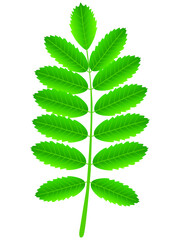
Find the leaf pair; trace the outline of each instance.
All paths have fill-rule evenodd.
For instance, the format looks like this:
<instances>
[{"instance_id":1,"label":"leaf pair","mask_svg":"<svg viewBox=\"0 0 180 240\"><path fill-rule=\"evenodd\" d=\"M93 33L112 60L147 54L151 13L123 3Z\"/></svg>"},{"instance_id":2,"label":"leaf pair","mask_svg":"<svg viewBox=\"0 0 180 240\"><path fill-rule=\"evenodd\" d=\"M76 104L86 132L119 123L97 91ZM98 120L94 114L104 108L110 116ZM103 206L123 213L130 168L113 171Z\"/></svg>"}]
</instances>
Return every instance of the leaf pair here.
<instances>
[{"instance_id":1,"label":"leaf pair","mask_svg":"<svg viewBox=\"0 0 180 240\"><path fill-rule=\"evenodd\" d=\"M108 34L100 41L98 45L92 53L90 59L89 66L87 60L82 52L81 52L72 44L65 39L57 36L53 36L45 37L45 43L47 51L50 53L51 57L55 58L56 61L69 69L69 70L77 72L86 72L89 67L90 67L92 71L97 71L104 68L110 63L117 57L124 46L126 41L126 30L118 28L118 29L112 31ZM86 36L81 44L82 46L87 48L91 42L86 42Z\"/></svg>"},{"instance_id":2,"label":"leaf pair","mask_svg":"<svg viewBox=\"0 0 180 240\"><path fill-rule=\"evenodd\" d=\"M124 140L130 137L136 136L138 133L142 132L147 125L148 121L149 120L138 114L128 114L124 116L123 115L110 119L103 122L95 129L94 134L95 137L100 140L110 142ZM33 122L38 131L43 134L56 140L66 141L71 142L76 142L84 140L88 135L86 128L80 123L78 121L65 118L65 117L53 115L43 115L32 121Z\"/></svg>"},{"instance_id":3,"label":"leaf pair","mask_svg":"<svg viewBox=\"0 0 180 240\"><path fill-rule=\"evenodd\" d=\"M72 177L67 177L59 178L52 180L54 181L49 181L41 186L38 190L36 194L37 197L48 202L51 201L53 202L57 200L64 200L65 198L69 198L78 194L83 190L85 186L85 182L81 179L76 177ZM92 189L100 198L104 198L106 200L115 204L121 205L128 206L132 205L138 202L138 198L136 194L132 189L127 186L113 180L105 179L107 178L103 178L101 179L97 179L93 181L92 181L91 185Z\"/></svg>"},{"instance_id":4,"label":"leaf pair","mask_svg":"<svg viewBox=\"0 0 180 240\"><path fill-rule=\"evenodd\" d=\"M82 167L86 165L86 160L83 154L78 150L74 148L70 148L70 147L63 144L51 142L41 142L32 147L32 151L37 158L38 159L45 164L50 165L56 168L71 170L77 169ZM116 144L115 146L111 146L102 150L98 153L96 155L93 160L93 165L98 168L106 170L110 170L122 168L127 167L130 165L134 165L136 162L140 161L147 152L147 148L141 144L135 142L127 143Z\"/></svg>"}]
</instances>

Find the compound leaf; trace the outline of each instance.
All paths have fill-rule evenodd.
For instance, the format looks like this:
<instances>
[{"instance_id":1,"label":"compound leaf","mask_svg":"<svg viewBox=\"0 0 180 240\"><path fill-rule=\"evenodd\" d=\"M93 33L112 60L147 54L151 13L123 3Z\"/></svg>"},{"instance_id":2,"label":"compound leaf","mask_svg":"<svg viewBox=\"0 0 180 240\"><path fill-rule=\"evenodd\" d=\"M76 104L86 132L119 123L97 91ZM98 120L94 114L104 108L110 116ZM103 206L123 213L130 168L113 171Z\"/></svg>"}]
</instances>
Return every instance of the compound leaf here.
<instances>
[{"instance_id":1,"label":"compound leaf","mask_svg":"<svg viewBox=\"0 0 180 240\"><path fill-rule=\"evenodd\" d=\"M47 201L51 201L53 202L70 198L71 197L78 195L84 188L85 187L85 183L84 180L81 179L76 177L72 177L68 176L70 177L64 177L55 179L44 184L37 190L36 197L37 197L42 200Z\"/></svg>"},{"instance_id":2,"label":"compound leaf","mask_svg":"<svg viewBox=\"0 0 180 240\"><path fill-rule=\"evenodd\" d=\"M72 13L71 18L71 24L70 22L71 31L73 35L76 40L85 50L89 49L89 48L93 41L96 33L97 28L96 25L97 24L92 11L88 6L80 4L80 5L76 7Z\"/></svg>"},{"instance_id":3,"label":"compound leaf","mask_svg":"<svg viewBox=\"0 0 180 240\"><path fill-rule=\"evenodd\" d=\"M75 120L71 120L71 119L60 116L58 116L51 114L53 115L43 115L33 120L33 124L34 124L36 129L42 134L46 135L46 137L51 137L56 140L59 140L71 142L77 142L83 140L87 137L88 134L86 129L82 124Z\"/></svg>"},{"instance_id":4,"label":"compound leaf","mask_svg":"<svg viewBox=\"0 0 180 240\"><path fill-rule=\"evenodd\" d=\"M114 118L109 119L111 120L107 120L103 121L99 126L98 125L94 132L94 136L98 139L102 141L112 142L115 141L124 140L130 137L134 137L135 136L139 133L143 131L149 121L147 118L138 114L127 114L125 115L117 116Z\"/></svg>"},{"instance_id":5,"label":"compound leaf","mask_svg":"<svg viewBox=\"0 0 180 240\"><path fill-rule=\"evenodd\" d=\"M37 76L37 77L43 85L45 85L49 88L53 88L57 90L65 91L74 94L82 93L84 92L88 89L88 85L84 78L80 75L67 70L68 69L59 68L55 66L51 67L52 66L48 66L41 68L35 72Z\"/></svg>"},{"instance_id":6,"label":"compound leaf","mask_svg":"<svg viewBox=\"0 0 180 240\"><path fill-rule=\"evenodd\" d=\"M86 165L86 160L84 156L80 151L75 148L72 148L63 144L57 143L55 143L51 141L52 142L42 142L37 144L31 148L33 152L33 153L36 157L38 159L45 164L48 165L58 168L70 170L78 169Z\"/></svg>"},{"instance_id":7,"label":"compound leaf","mask_svg":"<svg viewBox=\"0 0 180 240\"><path fill-rule=\"evenodd\" d=\"M80 98L69 93L64 93L66 92L59 91L52 89L53 90L48 89L44 89L44 90L37 92L39 93L34 94L34 97L39 106L46 110L48 112L52 112L52 113L64 116L73 117L79 117L85 115L88 111L88 107L86 103Z\"/></svg>"},{"instance_id":8,"label":"compound leaf","mask_svg":"<svg viewBox=\"0 0 180 240\"><path fill-rule=\"evenodd\" d=\"M147 88L141 86L136 84L135 85L131 84L133 85L127 86L127 85L121 88L115 89L114 91L110 91L109 93L102 96L97 102L95 106L95 112L98 114L106 116L112 116L116 114L120 114L134 107L141 102L144 98L146 94L147 90Z\"/></svg>"},{"instance_id":9,"label":"compound leaf","mask_svg":"<svg viewBox=\"0 0 180 240\"><path fill-rule=\"evenodd\" d=\"M103 68L114 60L119 54L122 49L123 49L126 42L126 36L127 36L125 27L121 29L119 28L112 31L108 34L106 34L105 38L102 39L98 44L95 49L92 53L90 59L90 66L91 70L96 71L97 71Z\"/></svg>"},{"instance_id":10,"label":"compound leaf","mask_svg":"<svg viewBox=\"0 0 180 240\"><path fill-rule=\"evenodd\" d=\"M117 181L111 180L110 180L107 178L102 178L92 181L91 186L91 187L94 192L98 197L103 198L111 203L117 204L120 206L124 205L125 206L129 206L139 202L139 200L136 193L128 186L121 183Z\"/></svg>"},{"instance_id":11,"label":"compound leaf","mask_svg":"<svg viewBox=\"0 0 180 240\"><path fill-rule=\"evenodd\" d=\"M101 169L106 170L110 170L122 168L127 167L130 165L134 165L135 163L140 161L145 155L148 149L147 147L142 144L140 144L136 142L127 142L125 143L121 143L114 146L110 146L109 148L105 148L100 151L100 152L96 154L93 160L93 165L98 168Z\"/></svg>"},{"instance_id":12,"label":"compound leaf","mask_svg":"<svg viewBox=\"0 0 180 240\"><path fill-rule=\"evenodd\" d=\"M83 53L80 52L74 45L69 42L66 41L66 39L62 39L61 37L55 36L51 36L49 37L45 37L45 45L48 52L50 53L51 57L55 58L56 61L69 69L69 70L77 72L86 72L88 68L88 64L86 59Z\"/></svg>"},{"instance_id":13,"label":"compound leaf","mask_svg":"<svg viewBox=\"0 0 180 240\"><path fill-rule=\"evenodd\" d=\"M126 56L122 58L118 58L118 60L111 63L102 70L99 71L96 75L93 82L93 88L97 90L108 90L113 89L113 88L118 86L126 81L127 81L127 79L132 77L134 73L136 73L140 64L140 59L139 57L131 56Z\"/></svg>"}]
</instances>

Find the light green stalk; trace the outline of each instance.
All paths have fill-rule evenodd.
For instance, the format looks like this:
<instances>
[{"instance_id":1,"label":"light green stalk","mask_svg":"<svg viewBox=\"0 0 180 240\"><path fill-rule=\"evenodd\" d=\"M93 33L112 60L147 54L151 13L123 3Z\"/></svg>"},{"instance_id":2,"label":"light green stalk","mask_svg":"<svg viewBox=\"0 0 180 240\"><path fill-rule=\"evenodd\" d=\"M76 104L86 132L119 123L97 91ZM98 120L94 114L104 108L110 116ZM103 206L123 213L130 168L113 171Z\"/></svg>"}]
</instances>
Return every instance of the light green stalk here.
<instances>
[{"instance_id":1,"label":"light green stalk","mask_svg":"<svg viewBox=\"0 0 180 240\"><path fill-rule=\"evenodd\" d=\"M82 237L84 236L85 229L86 223L87 213L88 205L89 193L90 185L91 167L92 148L93 126L93 104L92 89L91 72L89 62L88 49L86 52L87 54L88 68L90 87L89 86L90 90L90 126L89 143L89 152L88 165L87 180L86 187L86 191L84 203L82 215L80 228L79 232L79 236Z\"/></svg>"}]
</instances>

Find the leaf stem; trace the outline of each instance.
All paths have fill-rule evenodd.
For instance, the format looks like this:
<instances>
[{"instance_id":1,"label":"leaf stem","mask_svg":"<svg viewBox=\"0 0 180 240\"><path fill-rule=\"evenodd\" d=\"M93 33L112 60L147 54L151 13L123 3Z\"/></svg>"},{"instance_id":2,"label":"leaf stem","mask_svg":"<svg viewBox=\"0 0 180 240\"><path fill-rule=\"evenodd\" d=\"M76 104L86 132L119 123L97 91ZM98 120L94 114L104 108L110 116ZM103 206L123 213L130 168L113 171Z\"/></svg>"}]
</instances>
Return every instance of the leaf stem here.
<instances>
[{"instance_id":1,"label":"leaf stem","mask_svg":"<svg viewBox=\"0 0 180 240\"><path fill-rule=\"evenodd\" d=\"M90 90L90 127L89 144L89 153L88 164L87 179L86 190L83 209L82 215L80 228L79 232L79 236L82 237L84 236L85 229L86 223L87 214L88 204L89 194L90 184L91 168L92 162L91 164L92 148L92 142L93 132L92 134L93 128L93 104L92 87L91 72L90 68L89 59L88 50L86 50L87 57L88 67Z\"/></svg>"}]
</instances>

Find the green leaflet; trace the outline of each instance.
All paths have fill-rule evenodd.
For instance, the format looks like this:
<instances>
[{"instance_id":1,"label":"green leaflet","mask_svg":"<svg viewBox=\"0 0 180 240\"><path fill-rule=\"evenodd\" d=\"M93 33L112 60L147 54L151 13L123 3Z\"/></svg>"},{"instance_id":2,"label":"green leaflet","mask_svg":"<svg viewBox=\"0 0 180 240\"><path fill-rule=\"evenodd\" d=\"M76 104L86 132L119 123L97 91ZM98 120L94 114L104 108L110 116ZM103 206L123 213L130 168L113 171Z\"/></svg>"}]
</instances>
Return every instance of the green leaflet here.
<instances>
[{"instance_id":1,"label":"green leaflet","mask_svg":"<svg viewBox=\"0 0 180 240\"><path fill-rule=\"evenodd\" d=\"M127 34L126 33L126 29L122 28L122 29L119 28L112 31L108 34L106 34L105 38L102 39L98 44L95 49L92 53L90 59L90 66L91 70L96 71L97 71L103 68L114 60L119 54L122 49L123 49L126 42L126 38Z\"/></svg>"},{"instance_id":2,"label":"green leaflet","mask_svg":"<svg viewBox=\"0 0 180 240\"><path fill-rule=\"evenodd\" d=\"M80 151L75 148L72 148L63 144L51 142L42 142L37 144L31 148L33 152L33 153L36 157L38 159L45 164L48 165L58 168L70 170L78 169L86 165L86 160L84 156Z\"/></svg>"},{"instance_id":3,"label":"green leaflet","mask_svg":"<svg viewBox=\"0 0 180 240\"><path fill-rule=\"evenodd\" d=\"M140 59L139 57L131 56L126 56L122 58L118 58L118 60L111 63L102 70L99 71L96 75L93 82L93 88L97 90L101 90L101 91L113 89L113 88L118 86L126 81L127 81L127 79L132 77L134 73L136 73L140 64Z\"/></svg>"},{"instance_id":4,"label":"green leaflet","mask_svg":"<svg viewBox=\"0 0 180 240\"><path fill-rule=\"evenodd\" d=\"M131 86L125 85L124 87L116 89L113 91L111 91L107 94L103 95L97 102L95 106L95 112L98 114L106 116L112 116L116 114L120 114L134 107L141 102L144 98L146 94L147 90L148 89L139 85L135 84L136 85L129 85Z\"/></svg>"},{"instance_id":5,"label":"green leaflet","mask_svg":"<svg viewBox=\"0 0 180 240\"><path fill-rule=\"evenodd\" d=\"M70 198L71 197L78 195L84 188L85 187L85 183L84 180L81 179L76 177L72 177L68 176L70 177L64 177L55 179L44 184L37 190L36 197L37 197L42 200L47 201L51 201L53 202Z\"/></svg>"},{"instance_id":6,"label":"green leaflet","mask_svg":"<svg viewBox=\"0 0 180 240\"><path fill-rule=\"evenodd\" d=\"M68 68L69 70L77 72L86 72L88 68L88 64L86 59L83 53L82 53L72 44L66 41L66 39L61 39L63 38L55 36L51 36L49 37L45 37L45 45L48 52L50 53L51 57L55 58L57 62Z\"/></svg>"},{"instance_id":7,"label":"green leaflet","mask_svg":"<svg viewBox=\"0 0 180 240\"><path fill-rule=\"evenodd\" d=\"M41 68L35 72L37 76L41 83L45 85L49 88L54 88L54 89L63 91L68 92L74 94L82 93L86 91L88 89L88 85L84 78L80 75L67 70L68 69L59 68L55 66L51 67L52 66L47 66L43 68Z\"/></svg>"},{"instance_id":8,"label":"green leaflet","mask_svg":"<svg viewBox=\"0 0 180 240\"><path fill-rule=\"evenodd\" d=\"M86 103L80 98L69 93L66 93L61 91L46 89L43 90L38 92L39 93L34 94L34 97L39 106L46 110L47 112L51 112L59 115L66 116L74 118L75 117L79 117L85 115L88 111L88 107Z\"/></svg>"},{"instance_id":9,"label":"green leaflet","mask_svg":"<svg viewBox=\"0 0 180 240\"><path fill-rule=\"evenodd\" d=\"M98 139L102 141L104 141L111 142L128 139L127 138L136 136L139 133L143 131L149 121L147 118L138 114L127 114L125 115L117 116L114 118L109 119L111 120L107 120L103 121L99 126L98 125L94 132L94 136Z\"/></svg>"},{"instance_id":10,"label":"green leaflet","mask_svg":"<svg viewBox=\"0 0 180 240\"><path fill-rule=\"evenodd\" d=\"M136 142L128 142L124 143L121 143L114 146L110 146L109 148L105 148L101 150L101 151L97 153L93 160L93 165L98 168L105 170L110 170L122 168L127 167L130 165L134 165L135 163L140 161L145 155L148 149L147 147L142 144L140 144Z\"/></svg>"},{"instance_id":11,"label":"green leaflet","mask_svg":"<svg viewBox=\"0 0 180 240\"><path fill-rule=\"evenodd\" d=\"M87 137L88 134L86 128L80 123L78 121L69 119L61 116L57 116L52 114L53 115L43 115L34 120L33 121L33 125L34 123L36 129L42 134L46 135L46 137L51 137L56 140L59 140L71 142L77 142L83 140Z\"/></svg>"},{"instance_id":12,"label":"green leaflet","mask_svg":"<svg viewBox=\"0 0 180 240\"><path fill-rule=\"evenodd\" d=\"M71 31L73 35L76 40L85 50L89 49L89 48L93 41L96 33L97 28L96 25L96 21L94 17L94 15L91 9L85 5L84 7L81 3L78 7L76 7L72 13L71 18L71 24L70 22Z\"/></svg>"},{"instance_id":13,"label":"green leaflet","mask_svg":"<svg viewBox=\"0 0 180 240\"><path fill-rule=\"evenodd\" d=\"M91 187L94 192L98 197L103 198L111 203L117 204L120 206L122 205L127 206L134 205L134 204L139 202L139 200L136 193L130 188L128 186L121 183L117 181L106 179L108 178L99 178L101 179L97 179L91 182Z\"/></svg>"}]
</instances>

